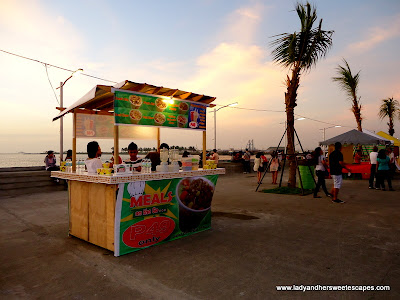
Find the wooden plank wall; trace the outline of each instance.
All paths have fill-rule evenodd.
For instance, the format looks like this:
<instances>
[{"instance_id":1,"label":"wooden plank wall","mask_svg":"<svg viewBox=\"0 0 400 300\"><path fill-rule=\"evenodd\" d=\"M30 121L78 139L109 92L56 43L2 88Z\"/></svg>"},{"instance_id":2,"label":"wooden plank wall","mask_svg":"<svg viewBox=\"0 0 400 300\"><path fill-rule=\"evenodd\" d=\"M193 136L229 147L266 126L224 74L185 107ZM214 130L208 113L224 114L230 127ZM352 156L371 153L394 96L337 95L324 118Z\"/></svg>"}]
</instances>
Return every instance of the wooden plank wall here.
<instances>
[{"instance_id":1,"label":"wooden plank wall","mask_svg":"<svg viewBox=\"0 0 400 300\"><path fill-rule=\"evenodd\" d=\"M70 185L70 234L84 240L109 250L114 251L114 222L116 195L116 185L112 185L74 181L69 181Z\"/></svg>"}]
</instances>

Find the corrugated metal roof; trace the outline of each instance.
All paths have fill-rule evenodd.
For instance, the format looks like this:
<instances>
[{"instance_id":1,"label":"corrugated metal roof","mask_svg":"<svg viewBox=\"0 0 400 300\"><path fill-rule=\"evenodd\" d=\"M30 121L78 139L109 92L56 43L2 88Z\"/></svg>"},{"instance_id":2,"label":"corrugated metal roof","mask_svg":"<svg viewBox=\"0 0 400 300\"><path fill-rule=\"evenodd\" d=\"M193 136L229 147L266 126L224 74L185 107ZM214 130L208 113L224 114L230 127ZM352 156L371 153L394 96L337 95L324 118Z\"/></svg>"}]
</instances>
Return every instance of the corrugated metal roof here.
<instances>
[{"instance_id":1,"label":"corrugated metal roof","mask_svg":"<svg viewBox=\"0 0 400 300\"><path fill-rule=\"evenodd\" d=\"M138 83L126 80L113 86L101 85L96 86L76 102L66 109L53 119L54 121L68 113L72 112L76 109L81 109L80 113L113 115L111 111L113 108L114 95L110 90L114 88L160 96L173 97L173 99L191 101L197 102L205 104L209 104L217 98L213 97L184 91L177 89L172 89L160 86L151 85L146 83Z\"/></svg>"}]
</instances>

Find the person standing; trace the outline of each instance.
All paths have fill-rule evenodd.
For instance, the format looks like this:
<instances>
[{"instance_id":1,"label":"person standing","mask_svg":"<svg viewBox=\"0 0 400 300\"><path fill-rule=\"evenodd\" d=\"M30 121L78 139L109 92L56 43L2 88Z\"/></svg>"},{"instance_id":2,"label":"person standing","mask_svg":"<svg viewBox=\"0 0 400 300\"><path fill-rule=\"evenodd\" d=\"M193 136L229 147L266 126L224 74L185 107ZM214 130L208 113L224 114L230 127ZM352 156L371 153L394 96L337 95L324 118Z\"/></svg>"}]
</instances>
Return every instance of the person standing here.
<instances>
[{"instance_id":1,"label":"person standing","mask_svg":"<svg viewBox=\"0 0 400 300\"><path fill-rule=\"evenodd\" d=\"M112 156L110 160L111 161L110 166L111 167L113 167L115 163L114 149L113 151L112 149ZM118 163L116 164L122 164L122 159L120 155L118 155Z\"/></svg>"},{"instance_id":2,"label":"person standing","mask_svg":"<svg viewBox=\"0 0 400 300\"><path fill-rule=\"evenodd\" d=\"M101 149L97 141L92 141L87 144L87 149L88 157L85 161L86 168L88 172L88 174L97 174L97 170L98 168L102 168L102 163L100 159L101 153Z\"/></svg>"},{"instance_id":3,"label":"person standing","mask_svg":"<svg viewBox=\"0 0 400 300\"><path fill-rule=\"evenodd\" d=\"M377 190L382 189L380 190L385 191L385 185L384 180L386 179L388 183L389 189L391 191L395 191L392 187L390 172L390 166L389 168L390 159L386 154L385 150L381 149L378 153L377 162L377 177L376 188Z\"/></svg>"},{"instance_id":4,"label":"person standing","mask_svg":"<svg viewBox=\"0 0 400 300\"><path fill-rule=\"evenodd\" d=\"M262 152L258 152L256 155L256 158L254 160L254 167L253 169L256 173L257 171L257 179L258 179L257 183L259 184L261 180L262 172L264 172L263 161L261 157L263 153Z\"/></svg>"},{"instance_id":5,"label":"person standing","mask_svg":"<svg viewBox=\"0 0 400 300\"><path fill-rule=\"evenodd\" d=\"M378 147L376 146L374 146L372 151L369 156L370 158L370 165L371 163L370 172L369 185L369 189L374 189L374 178L376 181L376 173L377 169L376 164L377 166Z\"/></svg>"},{"instance_id":6,"label":"person standing","mask_svg":"<svg viewBox=\"0 0 400 300\"><path fill-rule=\"evenodd\" d=\"M314 156L315 154L317 164L315 169L316 171L317 179L317 183L314 192L314 198L322 198L316 194L319 192L320 187L322 187L323 191L325 192L326 196L330 197L332 196L327 190L325 182L325 178L327 171L328 165L326 161L325 162L325 157L321 148L322 147L318 147L315 149Z\"/></svg>"},{"instance_id":7,"label":"person standing","mask_svg":"<svg viewBox=\"0 0 400 300\"><path fill-rule=\"evenodd\" d=\"M70 150L67 150L67 155L66 153L65 161L70 160L72 160L72 150L68 149Z\"/></svg>"},{"instance_id":8,"label":"person standing","mask_svg":"<svg viewBox=\"0 0 400 300\"><path fill-rule=\"evenodd\" d=\"M218 154L216 149L213 149L213 152L211 156L210 157L211 160L214 160L216 165L218 164L219 158L219 154Z\"/></svg>"},{"instance_id":9,"label":"person standing","mask_svg":"<svg viewBox=\"0 0 400 300\"><path fill-rule=\"evenodd\" d=\"M165 143L161 143L159 149L158 148L157 152L150 152L146 155L145 159L150 159L151 161L151 165L152 165L151 169L153 172L156 171L156 166L161 164L160 153L161 149L165 149L169 150L169 145Z\"/></svg>"},{"instance_id":10,"label":"person standing","mask_svg":"<svg viewBox=\"0 0 400 300\"><path fill-rule=\"evenodd\" d=\"M138 149L137 145L133 142L132 142L128 145L128 149L129 159L124 163L130 164L135 171L140 172L141 172L141 167L142 159L138 158Z\"/></svg>"},{"instance_id":11,"label":"person standing","mask_svg":"<svg viewBox=\"0 0 400 300\"><path fill-rule=\"evenodd\" d=\"M395 172L396 168L395 163L395 156L392 148L390 146L387 150L387 154L390 160L389 163L389 176L393 179Z\"/></svg>"},{"instance_id":12,"label":"person standing","mask_svg":"<svg viewBox=\"0 0 400 300\"><path fill-rule=\"evenodd\" d=\"M274 151L271 155L271 157L270 170L272 174L272 184L277 184L277 180L279 167L279 159L277 153Z\"/></svg>"},{"instance_id":13,"label":"person standing","mask_svg":"<svg viewBox=\"0 0 400 300\"><path fill-rule=\"evenodd\" d=\"M342 168L346 169L350 174L350 169L348 169L345 165L343 161L343 155L341 151L343 145L339 142L335 142L335 149L329 156L330 173L333 179L333 186L331 191L332 197L332 202L337 203L345 203L345 201L339 200L338 197L339 191L342 185Z\"/></svg>"},{"instance_id":14,"label":"person standing","mask_svg":"<svg viewBox=\"0 0 400 300\"><path fill-rule=\"evenodd\" d=\"M244 174L250 173L251 172L250 163L251 154L250 153L247 148L243 156L244 162L243 160L244 170Z\"/></svg>"}]
</instances>

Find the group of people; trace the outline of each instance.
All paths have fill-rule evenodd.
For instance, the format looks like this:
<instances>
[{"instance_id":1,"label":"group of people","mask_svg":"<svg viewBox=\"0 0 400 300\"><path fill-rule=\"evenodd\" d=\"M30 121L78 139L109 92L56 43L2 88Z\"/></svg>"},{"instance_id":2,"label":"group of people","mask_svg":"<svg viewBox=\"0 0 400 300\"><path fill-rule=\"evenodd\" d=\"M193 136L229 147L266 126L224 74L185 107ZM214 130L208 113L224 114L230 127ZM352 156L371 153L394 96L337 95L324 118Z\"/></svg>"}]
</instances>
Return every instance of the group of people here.
<instances>
[{"instance_id":1,"label":"group of people","mask_svg":"<svg viewBox=\"0 0 400 300\"><path fill-rule=\"evenodd\" d=\"M88 157L85 161L86 168L89 174L97 174L97 169L102 168L102 162L100 158L102 154L101 148L97 141L92 141L87 144L87 151ZM141 172L141 166L143 159L138 157L138 146L133 141L128 145L128 149L129 159L124 161L123 162L120 156L118 158L118 164L124 163L132 165L133 169L136 171ZM160 150L165 148L169 150L169 145L165 143L162 143L157 151L148 153L145 158L151 160L152 168L151 166L152 171L156 171L156 166L161 164L160 155ZM57 171L61 169L56 165L56 158L53 151L48 151L48 152L44 160L46 166L46 170L51 171ZM219 156L216 149L213 149L212 154L208 155L207 159L215 160L215 164L218 164ZM72 159L72 150L68 150L65 160ZM113 150L111 160L110 167L114 166L114 152ZM181 157L189 157L189 152L185 151Z\"/></svg>"},{"instance_id":2,"label":"group of people","mask_svg":"<svg viewBox=\"0 0 400 300\"><path fill-rule=\"evenodd\" d=\"M343 155L341 152L342 145L338 141L335 145L335 149L329 156L329 166L320 147L315 149L317 183L314 193L314 198L321 198L317 195L321 186L327 196L332 197L332 201L336 203L346 203L338 198L339 191L342 185L342 171L343 169L347 170L350 175L351 170L343 163ZM385 182L386 180L390 191L394 191L391 181L395 168L394 161L394 155L391 155L392 152L390 148L388 150L382 149L378 151L378 147L375 146L370 154L371 172L369 180L369 188L386 191ZM325 177L329 175L328 168L330 169L330 174L333 180L333 186L330 194L328 191L325 182ZM374 180L375 182L375 188L374 185Z\"/></svg>"},{"instance_id":3,"label":"group of people","mask_svg":"<svg viewBox=\"0 0 400 300\"><path fill-rule=\"evenodd\" d=\"M268 160L263 152L258 152L254 160L254 166L253 170L258 173L257 174L258 185L261 181L262 173L265 172L265 171L268 166ZM271 161L269 165L269 171L271 172L272 176L272 184L277 184L277 180L280 163L277 152L275 150L271 155Z\"/></svg>"},{"instance_id":4,"label":"group of people","mask_svg":"<svg viewBox=\"0 0 400 300\"><path fill-rule=\"evenodd\" d=\"M382 190L386 190L385 181L387 181L388 185L390 191L394 191L391 180L396 168L395 163L395 159L393 151L389 147L387 150L383 149L378 151L378 147L375 146L370 154L370 161L371 165L369 183L369 188L372 189ZM375 188L374 185L374 180L375 182Z\"/></svg>"},{"instance_id":5,"label":"group of people","mask_svg":"<svg viewBox=\"0 0 400 300\"><path fill-rule=\"evenodd\" d=\"M101 149L97 141L93 141L88 143L87 148L88 157L85 162L87 170L89 174L96 174L98 168L102 168L102 163L100 159L101 155ZM141 172L141 166L143 159L138 157L138 146L132 141L128 146L129 159L124 161L125 164L130 164L135 171ZM151 170L156 171L156 166L161 163L160 156L160 150L166 148L164 149L169 149L168 144L162 143L159 148L157 152L150 152L146 155L145 159L150 159L152 164ZM111 163L110 168L115 163L114 152L111 158ZM122 163L121 157L119 157L118 164Z\"/></svg>"}]
</instances>

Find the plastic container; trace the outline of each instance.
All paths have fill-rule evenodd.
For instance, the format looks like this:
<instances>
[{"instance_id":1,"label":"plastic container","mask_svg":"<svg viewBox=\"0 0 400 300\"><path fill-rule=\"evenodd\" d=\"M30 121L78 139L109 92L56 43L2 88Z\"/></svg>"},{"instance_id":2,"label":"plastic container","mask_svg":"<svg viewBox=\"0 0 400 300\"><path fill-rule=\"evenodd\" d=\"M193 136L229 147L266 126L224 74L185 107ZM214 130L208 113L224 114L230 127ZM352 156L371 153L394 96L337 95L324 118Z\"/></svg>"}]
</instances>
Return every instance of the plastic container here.
<instances>
[{"instance_id":1,"label":"plastic container","mask_svg":"<svg viewBox=\"0 0 400 300\"><path fill-rule=\"evenodd\" d=\"M192 169L192 158L190 157L186 157L188 158L182 158L182 170L185 171L191 171Z\"/></svg>"}]
</instances>

